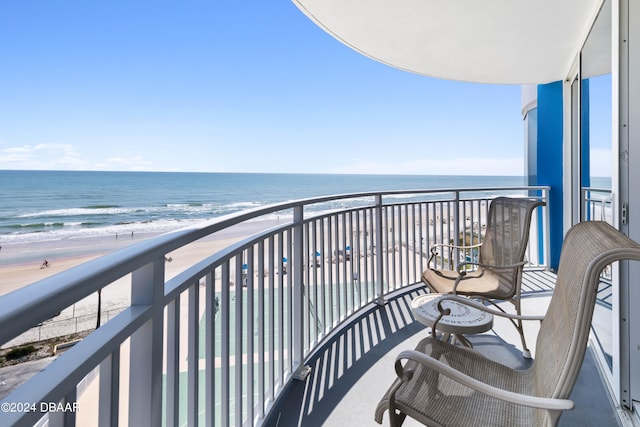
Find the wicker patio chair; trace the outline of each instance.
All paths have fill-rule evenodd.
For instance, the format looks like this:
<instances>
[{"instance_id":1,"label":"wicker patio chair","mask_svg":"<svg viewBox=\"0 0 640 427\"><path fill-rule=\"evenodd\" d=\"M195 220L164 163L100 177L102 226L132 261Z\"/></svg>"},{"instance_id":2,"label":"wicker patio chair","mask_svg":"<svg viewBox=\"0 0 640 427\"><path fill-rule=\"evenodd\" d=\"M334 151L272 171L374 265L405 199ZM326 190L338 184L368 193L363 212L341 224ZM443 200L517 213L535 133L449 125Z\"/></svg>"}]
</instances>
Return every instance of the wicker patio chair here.
<instances>
[{"instance_id":1,"label":"wicker patio chair","mask_svg":"<svg viewBox=\"0 0 640 427\"><path fill-rule=\"evenodd\" d=\"M384 411L389 410L391 426L400 426L407 415L429 426L554 426L563 410L573 409L574 403L568 399L576 381L585 354L601 271L610 263L623 259L640 260L640 246L604 222L586 222L574 226L567 234L563 248L554 292L537 337L535 359L527 370L514 370L489 359L474 350L450 344L431 337L422 340L415 350L404 351L397 357L395 367L398 377L378 405L375 415L376 422L382 423ZM460 296L446 295L446 299L454 299L500 316L517 316L498 311ZM536 317L527 315L526 320Z\"/></svg>"},{"instance_id":2,"label":"wicker patio chair","mask_svg":"<svg viewBox=\"0 0 640 427\"><path fill-rule=\"evenodd\" d=\"M469 261L458 264L456 270L430 268L423 272L422 280L432 292L447 294L449 293L484 298L488 300L506 300L514 303L517 315L521 314L520 292L523 266L525 265L525 254L528 242L532 215L537 206L543 206L545 202L524 198L516 198L498 197L491 202L485 233L480 244L471 246L437 245L432 248L428 266L434 264L438 256L438 248L443 247L449 248L452 254L456 250L475 250L479 252L477 262ZM530 352L526 344L522 323L520 320L511 320L521 336L524 358L530 358ZM472 267L474 271L467 271Z\"/></svg>"}]
</instances>

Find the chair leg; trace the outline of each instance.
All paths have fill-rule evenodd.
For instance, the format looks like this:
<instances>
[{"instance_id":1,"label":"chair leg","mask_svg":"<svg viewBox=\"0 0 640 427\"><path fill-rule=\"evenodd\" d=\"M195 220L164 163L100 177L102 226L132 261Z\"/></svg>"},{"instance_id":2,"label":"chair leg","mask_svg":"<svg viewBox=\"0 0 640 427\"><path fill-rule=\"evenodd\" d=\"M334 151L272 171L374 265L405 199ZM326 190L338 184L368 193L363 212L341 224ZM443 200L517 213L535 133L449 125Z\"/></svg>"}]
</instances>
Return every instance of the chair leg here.
<instances>
[{"instance_id":1,"label":"chair leg","mask_svg":"<svg viewBox=\"0 0 640 427\"><path fill-rule=\"evenodd\" d=\"M396 413L396 411L390 409L388 412L390 420L390 427L401 427L403 423L406 418L406 414L402 413L403 412Z\"/></svg>"},{"instance_id":2,"label":"chair leg","mask_svg":"<svg viewBox=\"0 0 640 427\"><path fill-rule=\"evenodd\" d=\"M523 321L519 318L514 325L518 331L520 335L521 340L523 349L523 357L527 359L531 359L531 353L526 343L523 327ZM520 298L516 298L514 302L516 310L516 313L520 316L522 315L521 310L521 305Z\"/></svg>"},{"instance_id":3,"label":"chair leg","mask_svg":"<svg viewBox=\"0 0 640 427\"><path fill-rule=\"evenodd\" d=\"M519 319L517 320L510 319L511 322L517 330L520 336L522 344L523 352L522 350L523 357L527 359L531 359L531 353L526 343L523 327L523 321ZM520 316L522 315L521 310L520 299L519 298L515 299L511 299L510 302L514 304L516 310L516 314ZM501 307L493 300L484 298L483 300L490 303L499 310L505 313L505 310Z\"/></svg>"}]
</instances>

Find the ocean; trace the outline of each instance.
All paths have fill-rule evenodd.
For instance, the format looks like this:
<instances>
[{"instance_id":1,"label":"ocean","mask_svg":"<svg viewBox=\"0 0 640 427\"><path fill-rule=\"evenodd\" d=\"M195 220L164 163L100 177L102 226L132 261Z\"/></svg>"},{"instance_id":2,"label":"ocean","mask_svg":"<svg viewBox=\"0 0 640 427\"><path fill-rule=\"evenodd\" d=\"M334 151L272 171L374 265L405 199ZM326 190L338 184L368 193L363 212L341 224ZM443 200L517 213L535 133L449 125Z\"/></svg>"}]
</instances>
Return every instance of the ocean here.
<instances>
[{"instance_id":1,"label":"ocean","mask_svg":"<svg viewBox=\"0 0 640 427\"><path fill-rule=\"evenodd\" d=\"M7 246L48 242L53 242L139 234L156 234L181 228L235 212L278 202L334 194L386 190L495 187L524 185L524 177L486 176L333 175L323 174L204 173L41 171L0 171L0 266L10 259L5 254Z\"/></svg>"}]
</instances>

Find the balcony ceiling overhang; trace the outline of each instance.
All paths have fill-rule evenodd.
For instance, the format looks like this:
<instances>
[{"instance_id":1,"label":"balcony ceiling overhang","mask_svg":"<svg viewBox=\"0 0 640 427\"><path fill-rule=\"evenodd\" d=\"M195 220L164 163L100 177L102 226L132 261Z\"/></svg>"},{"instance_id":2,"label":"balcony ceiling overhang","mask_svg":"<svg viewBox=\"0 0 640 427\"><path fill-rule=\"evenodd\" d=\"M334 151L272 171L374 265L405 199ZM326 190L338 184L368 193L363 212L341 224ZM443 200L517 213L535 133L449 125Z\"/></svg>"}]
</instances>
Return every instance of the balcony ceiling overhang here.
<instances>
[{"instance_id":1,"label":"balcony ceiling overhang","mask_svg":"<svg viewBox=\"0 0 640 427\"><path fill-rule=\"evenodd\" d=\"M458 0L454 1L426 0L293 0L297 7L326 32L353 49L373 59L400 69L432 77L472 82L502 84L538 84L566 79L578 52L582 47L603 1L599 0L540 0L533 2L514 0ZM610 21L600 44L607 44L606 37L610 37Z\"/></svg>"}]
</instances>

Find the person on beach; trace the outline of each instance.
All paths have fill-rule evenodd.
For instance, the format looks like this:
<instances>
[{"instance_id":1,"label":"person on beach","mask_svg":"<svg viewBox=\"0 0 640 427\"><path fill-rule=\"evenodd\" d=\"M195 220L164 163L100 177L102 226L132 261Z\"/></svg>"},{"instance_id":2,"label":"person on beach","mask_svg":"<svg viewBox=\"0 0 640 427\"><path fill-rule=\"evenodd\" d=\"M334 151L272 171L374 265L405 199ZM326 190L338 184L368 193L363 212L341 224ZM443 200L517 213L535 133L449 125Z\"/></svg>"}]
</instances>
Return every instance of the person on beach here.
<instances>
[{"instance_id":1,"label":"person on beach","mask_svg":"<svg viewBox=\"0 0 640 427\"><path fill-rule=\"evenodd\" d=\"M42 268L46 268L49 267L49 263L48 260L45 259L40 267L42 270Z\"/></svg>"}]
</instances>

